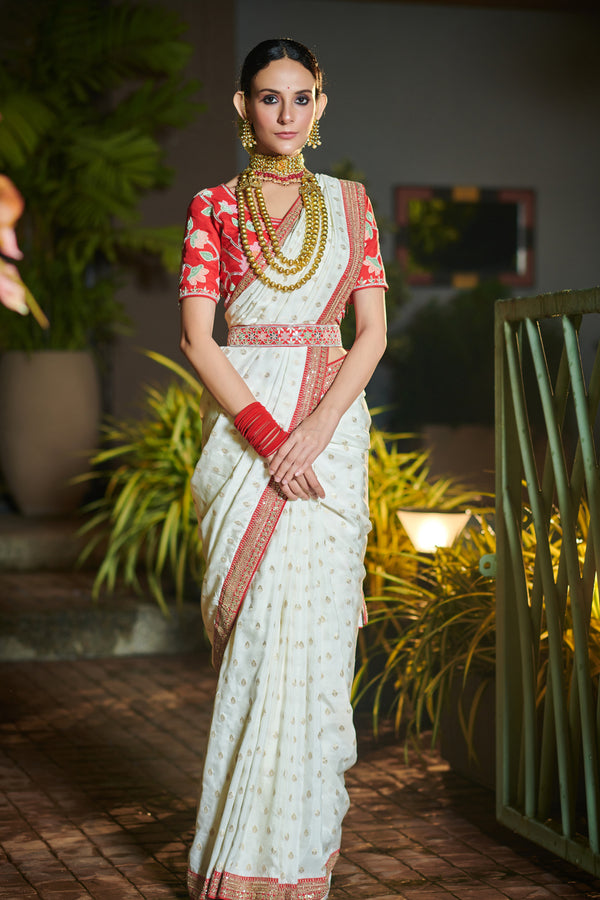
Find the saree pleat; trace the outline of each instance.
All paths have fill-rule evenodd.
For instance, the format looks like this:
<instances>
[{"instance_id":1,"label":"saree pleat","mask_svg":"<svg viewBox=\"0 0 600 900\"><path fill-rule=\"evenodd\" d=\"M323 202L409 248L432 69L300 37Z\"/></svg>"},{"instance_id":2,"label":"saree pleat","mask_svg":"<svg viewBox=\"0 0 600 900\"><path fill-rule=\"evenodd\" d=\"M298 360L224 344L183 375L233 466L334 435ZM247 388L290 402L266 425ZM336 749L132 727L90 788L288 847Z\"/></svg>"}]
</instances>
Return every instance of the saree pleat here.
<instances>
[{"instance_id":1,"label":"saree pleat","mask_svg":"<svg viewBox=\"0 0 600 900\"><path fill-rule=\"evenodd\" d=\"M341 839L341 822L349 804L343 774L357 757L350 699L356 637L362 611L363 560L369 528L366 469L370 418L362 395L343 416L329 445L313 465L326 493L325 500L284 502L270 479L267 464L247 445L214 401L204 416L205 447L192 482L207 563L202 599L205 624L219 651L214 657L219 673L212 721L204 758L196 834L190 855L189 890L195 900L324 900ZM317 403L337 369L326 365L326 354L303 347L250 347L226 347L226 355L283 428L299 423ZM331 301L344 279L352 280L352 241L339 182L330 179L325 187L334 236L327 248L329 266L311 286L303 307L301 297L277 298L256 281L244 288L228 311L229 324L249 325L254 321L285 322L308 312L303 321L335 320L336 308ZM286 247L291 253L302 229L291 229Z\"/></svg>"}]
</instances>

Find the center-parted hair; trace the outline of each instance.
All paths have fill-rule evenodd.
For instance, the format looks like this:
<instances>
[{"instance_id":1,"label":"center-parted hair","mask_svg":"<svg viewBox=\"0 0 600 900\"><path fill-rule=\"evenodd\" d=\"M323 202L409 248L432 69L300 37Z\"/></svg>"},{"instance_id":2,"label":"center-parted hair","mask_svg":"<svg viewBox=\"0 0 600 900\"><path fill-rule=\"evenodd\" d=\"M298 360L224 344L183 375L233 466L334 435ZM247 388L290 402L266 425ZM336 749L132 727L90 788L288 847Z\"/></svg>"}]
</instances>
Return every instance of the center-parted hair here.
<instances>
[{"instance_id":1,"label":"center-parted hair","mask_svg":"<svg viewBox=\"0 0 600 900\"><path fill-rule=\"evenodd\" d=\"M322 91L323 85L323 74L315 55L302 43L289 39L268 39L257 44L247 55L242 66L240 78L240 88L246 96L250 97L252 80L257 73L268 66L271 62L285 58L295 60L305 67L314 77L316 85L316 96L318 97Z\"/></svg>"}]
</instances>

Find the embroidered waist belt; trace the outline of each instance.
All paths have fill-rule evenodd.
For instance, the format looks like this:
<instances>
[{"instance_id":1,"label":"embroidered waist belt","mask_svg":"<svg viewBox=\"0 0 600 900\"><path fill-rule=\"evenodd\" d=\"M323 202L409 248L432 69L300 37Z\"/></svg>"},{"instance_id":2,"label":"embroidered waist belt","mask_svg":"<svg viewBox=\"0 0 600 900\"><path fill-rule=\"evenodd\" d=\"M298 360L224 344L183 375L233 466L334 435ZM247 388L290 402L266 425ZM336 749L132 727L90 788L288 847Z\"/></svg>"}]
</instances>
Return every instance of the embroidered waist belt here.
<instances>
[{"instance_id":1,"label":"embroidered waist belt","mask_svg":"<svg viewBox=\"0 0 600 900\"><path fill-rule=\"evenodd\" d=\"M338 324L328 325L309 324L289 325L266 324L266 325L234 326L229 329L227 341L227 346L244 346L248 345L271 346L341 346L341 335Z\"/></svg>"}]
</instances>

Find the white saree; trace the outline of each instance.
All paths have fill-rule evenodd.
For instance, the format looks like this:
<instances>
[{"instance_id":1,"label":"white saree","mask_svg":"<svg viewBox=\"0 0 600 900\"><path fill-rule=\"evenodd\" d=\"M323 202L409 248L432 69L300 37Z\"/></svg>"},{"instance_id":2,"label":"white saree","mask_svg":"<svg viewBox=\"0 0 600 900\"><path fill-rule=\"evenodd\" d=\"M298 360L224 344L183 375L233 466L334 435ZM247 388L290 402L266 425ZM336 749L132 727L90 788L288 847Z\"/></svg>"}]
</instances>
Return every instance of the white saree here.
<instances>
[{"instance_id":1,"label":"white saree","mask_svg":"<svg viewBox=\"0 0 600 900\"><path fill-rule=\"evenodd\" d=\"M204 414L204 449L192 480L207 567L202 592L203 615L219 673L213 716L204 757L196 833L190 855L189 892L194 900L324 900L340 845L342 820L349 804L343 773L355 762L356 750L350 698L357 630L363 609L363 560L368 533L367 474L369 414L361 395L344 415L328 447L313 465L326 494L324 500L287 502L269 476L267 465L237 432L230 417L212 400ZM353 184L318 175L327 203L330 231L323 260L311 282L291 293L276 292L247 272L237 287L227 312L230 340L224 352L257 397L285 430L294 427L314 409L335 376L341 361L328 365L329 344L339 346L338 322L363 262L364 196ZM303 212L299 204L284 218L278 232L287 256L296 256L304 234Z\"/></svg>"}]
</instances>

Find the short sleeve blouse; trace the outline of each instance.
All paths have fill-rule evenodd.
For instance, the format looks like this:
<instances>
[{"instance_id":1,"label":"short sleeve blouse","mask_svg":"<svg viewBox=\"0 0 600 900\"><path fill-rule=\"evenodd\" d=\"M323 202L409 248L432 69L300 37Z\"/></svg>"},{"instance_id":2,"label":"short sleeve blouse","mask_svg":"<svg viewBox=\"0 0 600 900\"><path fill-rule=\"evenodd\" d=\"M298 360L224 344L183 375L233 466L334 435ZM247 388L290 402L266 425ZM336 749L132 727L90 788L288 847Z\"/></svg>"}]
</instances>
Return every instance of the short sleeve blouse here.
<instances>
[{"instance_id":1,"label":"short sleeve blouse","mask_svg":"<svg viewBox=\"0 0 600 900\"><path fill-rule=\"evenodd\" d=\"M208 297L216 302L223 298L226 306L235 289L248 268L248 263L239 241L238 212L235 194L227 185L223 184L216 187L200 191L193 199L188 209L183 247L179 291L180 300L187 296ZM367 196L364 235L364 252L362 264L353 290L375 287L387 288L379 243L378 232L371 204ZM256 256L259 252L259 246L256 240L249 245ZM250 235L252 226L248 216L247 228Z\"/></svg>"}]
</instances>

